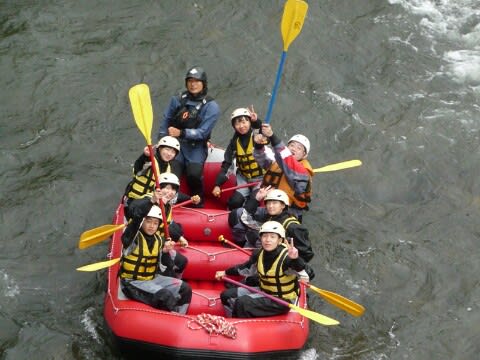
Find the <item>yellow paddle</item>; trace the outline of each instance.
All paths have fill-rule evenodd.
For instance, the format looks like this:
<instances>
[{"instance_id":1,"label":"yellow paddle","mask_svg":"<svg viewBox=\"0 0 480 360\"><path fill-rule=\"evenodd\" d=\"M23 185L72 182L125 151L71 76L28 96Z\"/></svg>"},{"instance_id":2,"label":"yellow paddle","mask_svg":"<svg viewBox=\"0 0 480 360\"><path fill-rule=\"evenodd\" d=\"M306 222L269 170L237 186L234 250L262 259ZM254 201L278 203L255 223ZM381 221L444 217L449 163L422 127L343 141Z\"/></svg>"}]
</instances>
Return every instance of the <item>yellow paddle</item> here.
<instances>
[{"instance_id":1,"label":"yellow paddle","mask_svg":"<svg viewBox=\"0 0 480 360\"><path fill-rule=\"evenodd\" d=\"M301 31L308 8L308 4L302 0L287 0L284 7L281 25L281 30L283 42L283 49L277 73L276 78L265 119L264 123L269 124L278 89L282 72L288 49L291 44Z\"/></svg>"},{"instance_id":2,"label":"yellow paddle","mask_svg":"<svg viewBox=\"0 0 480 360\"><path fill-rule=\"evenodd\" d=\"M109 260L95 263L82 266L76 269L77 271L81 271L90 272L99 270L110 267L120 261L120 258L116 258Z\"/></svg>"},{"instance_id":3,"label":"yellow paddle","mask_svg":"<svg viewBox=\"0 0 480 360\"><path fill-rule=\"evenodd\" d=\"M356 317L360 316L365 312L365 308L361 305L336 293L318 288L308 283L304 282L304 284L312 290L316 292L321 296L328 302L333 305L343 310Z\"/></svg>"},{"instance_id":4,"label":"yellow paddle","mask_svg":"<svg viewBox=\"0 0 480 360\"><path fill-rule=\"evenodd\" d=\"M131 107L135 122L145 138L146 142L149 147L149 150L151 150L152 143L151 138L151 132L153 121L153 113L149 88L147 84L139 84L130 88L129 92L129 96Z\"/></svg>"},{"instance_id":5,"label":"yellow paddle","mask_svg":"<svg viewBox=\"0 0 480 360\"><path fill-rule=\"evenodd\" d=\"M328 302L333 305L349 313L354 316L360 316L364 313L365 309L362 305L356 303L351 300L344 297L336 293L318 288L306 282L303 282L307 287L316 292L321 296ZM229 240L225 239L223 235L218 236L219 241L227 244L235 248L240 251L249 256L251 255L251 250L246 249L241 247L235 243Z\"/></svg>"},{"instance_id":6,"label":"yellow paddle","mask_svg":"<svg viewBox=\"0 0 480 360\"><path fill-rule=\"evenodd\" d=\"M362 165L362 162L359 160L352 160L348 161L332 164L322 167L314 169L313 170L314 173L327 172L337 171L340 170L356 167Z\"/></svg>"},{"instance_id":7,"label":"yellow paddle","mask_svg":"<svg viewBox=\"0 0 480 360\"><path fill-rule=\"evenodd\" d=\"M285 4L284 8L284 12L282 18L281 26L281 30L283 42L283 49L286 53L290 45L299 34L301 31L308 8L308 4L304 1L300 0L288 0Z\"/></svg>"},{"instance_id":8,"label":"yellow paddle","mask_svg":"<svg viewBox=\"0 0 480 360\"><path fill-rule=\"evenodd\" d=\"M334 325L338 325L340 321L333 319L326 316L300 307L292 304L286 301L266 293L256 288L251 287L224 276L222 279L233 284L247 289L252 292L260 294L278 303L288 307L297 312L301 315L310 319L320 324L328 326Z\"/></svg>"},{"instance_id":9,"label":"yellow paddle","mask_svg":"<svg viewBox=\"0 0 480 360\"><path fill-rule=\"evenodd\" d=\"M114 225L110 224L108 225L103 225L99 227L86 231L81 234L80 239L78 245L79 249L84 249L97 244L107 239L117 231L124 228L125 224Z\"/></svg>"},{"instance_id":10,"label":"yellow paddle","mask_svg":"<svg viewBox=\"0 0 480 360\"><path fill-rule=\"evenodd\" d=\"M147 84L138 84L129 89L129 96L134 119L139 129L142 133L146 141L149 150L151 165L155 180L156 188L159 189L159 175L157 171L155 158L151 138L151 132L153 124L153 113L149 88ZM162 219L164 226L164 234L167 239L170 237L166 215L163 201L159 201L162 214Z\"/></svg>"}]
</instances>

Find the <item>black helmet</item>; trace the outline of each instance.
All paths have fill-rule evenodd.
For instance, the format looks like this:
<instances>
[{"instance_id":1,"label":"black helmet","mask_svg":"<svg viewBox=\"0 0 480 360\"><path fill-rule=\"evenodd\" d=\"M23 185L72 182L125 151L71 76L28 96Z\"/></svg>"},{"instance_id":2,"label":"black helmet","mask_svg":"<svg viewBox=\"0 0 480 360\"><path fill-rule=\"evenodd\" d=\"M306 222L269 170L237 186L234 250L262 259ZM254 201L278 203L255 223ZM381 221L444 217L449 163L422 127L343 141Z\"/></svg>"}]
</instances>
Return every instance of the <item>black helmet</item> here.
<instances>
[{"instance_id":1,"label":"black helmet","mask_svg":"<svg viewBox=\"0 0 480 360\"><path fill-rule=\"evenodd\" d=\"M188 78L192 78L197 79L203 82L205 86L207 83L207 77L206 73L203 68L198 66L194 66L188 70L185 77L185 82Z\"/></svg>"}]
</instances>

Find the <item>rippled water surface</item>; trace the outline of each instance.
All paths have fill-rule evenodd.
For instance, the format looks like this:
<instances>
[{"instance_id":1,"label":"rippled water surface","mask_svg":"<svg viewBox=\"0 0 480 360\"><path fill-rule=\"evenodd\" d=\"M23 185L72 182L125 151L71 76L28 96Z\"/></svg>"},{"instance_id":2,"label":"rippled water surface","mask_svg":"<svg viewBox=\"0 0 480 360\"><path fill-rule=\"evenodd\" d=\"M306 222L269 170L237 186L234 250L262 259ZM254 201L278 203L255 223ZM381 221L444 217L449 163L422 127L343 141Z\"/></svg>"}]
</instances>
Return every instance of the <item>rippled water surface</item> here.
<instances>
[{"instance_id":1,"label":"rippled water surface","mask_svg":"<svg viewBox=\"0 0 480 360\"><path fill-rule=\"evenodd\" d=\"M476 0L328 0L311 2L303 30L290 47L272 117L272 127L285 139L298 132L308 135L313 145L309 159L314 167L351 159L362 159L361 168L318 175L315 179L315 200L305 220L311 232L317 256L312 260L317 273L313 284L339 293L366 306L365 316L356 319L311 295L312 309L342 321L339 327L329 328L311 324L311 336L299 359L476 359L480 350L479 222L480 32L480 6ZM211 136L214 143L225 147L232 133L228 114L236 107L251 105L264 117L282 49L280 26L282 1L67 1L3 1L0 7L0 167L1 254L0 259L0 359L123 359L109 341L102 316L104 273L78 273L75 267L104 259L107 244L81 251L76 248L81 232L110 222L144 141L132 118L127 95L130 86L145 81L151 88L157 130L159 118L171 95L182 89L185 70L199 63L208 71L210 93L221 105L222 117Z\"/></svg>"}]
</instances>

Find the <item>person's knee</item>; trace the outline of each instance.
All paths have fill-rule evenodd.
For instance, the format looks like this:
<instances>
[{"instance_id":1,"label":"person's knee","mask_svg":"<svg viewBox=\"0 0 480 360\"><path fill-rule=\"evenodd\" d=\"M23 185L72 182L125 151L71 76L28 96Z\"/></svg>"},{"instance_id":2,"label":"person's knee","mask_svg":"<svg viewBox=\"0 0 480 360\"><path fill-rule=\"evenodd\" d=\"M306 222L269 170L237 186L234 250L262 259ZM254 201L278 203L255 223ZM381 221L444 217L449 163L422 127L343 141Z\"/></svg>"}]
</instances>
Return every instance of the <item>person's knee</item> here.
<instances>
[{"instance_id":1,"label":"person's knee","mask_svg":"<svg viewBox=\"0 0 480 360\"><path fill-rule=\"evenodd\" d=\"M235 317L248 318L253 317L252 313L251 312L252 302L250 297L246 295L240 297L236 300L234 305L233 308L232 316Z\"/></svg>"},{"instance_id":2,"label":"person's knee","mask_svg":"<svg viewBox=\"0 0 480 360\"><path fill-rule=\"evenodd\" d=\"M230 212L228 218L228 223L231 228L232 228L239 223L239 219L241 215L243 209L239 208L237 209L235 209Z\"/></svg>"},{"instance_id":3,"label":"person's knee","mask_svg":"<svg viewBox=\"0 0 480 360\"><path fill-rule=\"evenodd\" d=\"M178 273L182 273L185 269L188 264L188 259L187 257L182 255L182 254L177 253L176 258L175 256L174 264L176 268L175 271Z\"/></svg>"},{"instance_id":4,"label":"person's knee","mask_svg":"<svg viewBox=\"0 0 480 360\"><path fill-rule=\"evenodd\" d=\"M171 311L175 308L176 304L176 302L175 298L171 292L166 289L162 289L158 291L153 295L152 303L151 305L156 308Z\"/></svg>"},{"instance_id":5,"label":"person's knee","mask_svg":"<svg viewBox=\"0 0 480 360\"><path fill-rule=\"evenodd\" d=\"M229 198L227 205L229 210L233 210L239 208L243 206L245 199L243 195L237 191L235 191L233 195Z\"/></svg>"},{"instance_id":6,"label":"person's knee","mask_svg":"<svg viewBox=\"0 0 480 360\"><path fill-rule=\"evenodd\" d=\"M186 282L184 281L183 280L179 290L180 299L178 302L179 305L190 303L192 299L192 289L190 285Z\"/></svg>"},{"instance_id":7,"label":"person's knee","mask_svg":"<svg viewBox=\"0 0 480 360\"><path fill-rule=\"evenodd\" d=\"M223 305L229 305L231 300L237 297L237 288L233 287L225 290L220 294L220 298Z\"/></svg>"},{"instance_id":8,"label":"person's knee","mask_svg":"<svg viewBox=\"0 0 480 360\"><path fill-rule=\"evenodd\" d=\"M260 239L258 231L251 229L250 229L246 232L245 236L246 242L252 247L260 247L258 246L257 246L260 241Z\"/></svg>"}]
</instances>

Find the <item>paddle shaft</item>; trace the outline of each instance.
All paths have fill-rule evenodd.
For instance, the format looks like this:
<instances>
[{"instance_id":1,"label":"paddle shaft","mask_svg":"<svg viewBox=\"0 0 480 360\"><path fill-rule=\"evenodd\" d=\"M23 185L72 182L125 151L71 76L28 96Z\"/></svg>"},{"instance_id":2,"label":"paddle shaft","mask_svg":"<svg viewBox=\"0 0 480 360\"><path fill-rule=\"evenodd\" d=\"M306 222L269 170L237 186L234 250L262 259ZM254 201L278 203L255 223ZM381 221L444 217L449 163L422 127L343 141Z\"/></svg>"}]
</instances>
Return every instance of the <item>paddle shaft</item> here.
<instances>
[{"instance_id":1,"label":"paddle shaft","mask_svg":"<svg viewBox=\"0 0 480 360\"><path fill-rule=\"evenodd\" d=\"M288 303L288 302L257 289L249 286L247 285L234 280L228 277L224 276L222 279L225 281L229 282L240 287L242 287L252 292L254 292L262 295L270 299L271 300L287 307L291 307L292 304Z\"/></svg>"},{"instance_id":2,"label":"paddle shaft","mask_svg":"<svg viewBox=\"0 0 480 360\"><path fill-rule=\"evenodd\" d=\"M221 192L224 192L238 189L243 188L255 186L261 183L259 182L253 182L251 183L247 183L231 187L223 189L221 189Z\"/></svg>"},{"instance_id":3,"label":"paddle shaft","mask_svg":"<svg viewBox=\"0 0 480 360\"><path fill-rule=\"evenodd\" d=\"M223 237L223 235L220 235L218 239L218 240L226 243L238 250L245 254L249 256L251 256L251 252L243 248L242 248L233 242L228 240Z\"/></svg>"},{"instance_id":4,"label":"paddle shaft","mask_svg":"<svg viewBox=\"0 0 480 360\"><path fill-rule=\"evenodd\" d=\"M281 30L283 43L283 47L274 85L268 107L267 113L264 121L265 125L270 123L273 107L276 100L277 92L279 86L288 49L290 45L298 35L300 33L308 7L308 5L305 1L297 0L288 0L285 4L281 24Z\"/></svg>"},{"instance_id":5,"label":"paddle shaft","mask_svg":"<svg viewBox=\"0 0 480 360\"><path fill-rule=\"evenodd\" d=\"M189 204L193 202L190 198L189 200L184 201L180 203L178 203L172 206L172 208L176 208L184 206Z\"/></svg>"},{"instance_id":6,"label":"paddle shaft","mask_svg":"<svg viewBox=\"0 0 480 360\"><path fill-rule=\"evenodd\" d=\"M220 235L218 239L218 240L226 243L238 250L249 256L251 255L251 252L241 247L233 242L228 240L223 237L223 235Z\"/></svg>"},{"instance_id":7,"label":"paddle shaft","mask_svg":"<svg viewBox=\"0 0 480 360\"><path fill-rule=\"evenodd\" d=\"M277 71L275 83L272 91L272 95L270 99L266 116L264 122L265 124L269 124L270 122L274 104L276 100L277 92L280 82L281 76L283 69L287 53L286 51L282 51L281 57L278 69Z\"/></svg>"}]
</instances>

